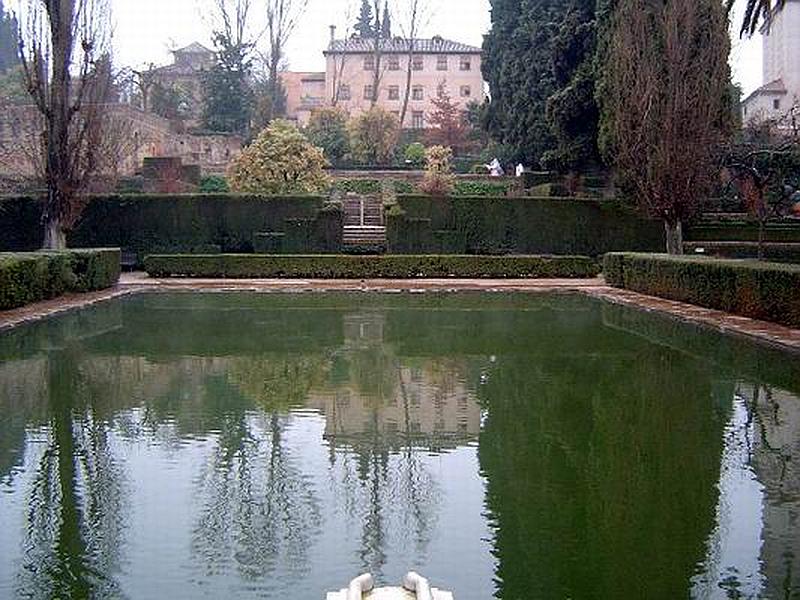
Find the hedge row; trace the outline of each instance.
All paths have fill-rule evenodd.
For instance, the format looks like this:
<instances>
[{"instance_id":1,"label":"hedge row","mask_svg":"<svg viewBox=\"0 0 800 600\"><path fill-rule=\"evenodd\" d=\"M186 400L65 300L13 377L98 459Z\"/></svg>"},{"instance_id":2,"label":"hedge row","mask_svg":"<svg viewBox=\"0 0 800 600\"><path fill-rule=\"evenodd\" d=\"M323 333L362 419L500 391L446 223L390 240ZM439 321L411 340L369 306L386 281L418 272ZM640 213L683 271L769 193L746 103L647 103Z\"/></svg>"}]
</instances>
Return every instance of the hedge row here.
<instances>
[{"instance_id":1,"label":"hedge row","mask_svg":"<svg viewBox=\"0 0 800 600\"><path fill-rule=\"evenodd\" d=\"M759 228L757 223L751 222L722 221L715 223L702 223L688 227L685 233L685 240L692 242L702 242L706 241L715 242L733 241L742 242L757 242L759 238ZM789 242L800 243L800 221L794 222L787 222L778 223L768 223L764 230L764 241L771 242Z\"/></svg>"},{"instance_id":2,"label":"hedge row","mask_svg":"<svg viewBox=\"0 0 800 600\"><path fill-rule=\"evenodd\" d=\"M120 251L116 249L95 249L58 252L18 253L0 253L0 310L4 310L14 308L38 301L56 297L68 292L85 292L103 289L113 286L119 280L120 270Z\"/></svg>"},{"instance_id":3,"label":"hedge row","mask_svg":"<svg viewBox=\"0 0 800 600\"><path fill-rule=\"evenodd\" d=\"M121 247L125 252L137 254L139 261L147 254L173 252L254 252L254 234L261 232L286 232L286 222L293 219L313 220L325 205L325 198L318 196L259 196L222 194L212 195L117 195L96 197L90 201L77 228L68 237L69 247ZM42 247L41 204L33 198L6 198L0 200L0 211L3 215L4 227L0 229L0 250L27 251Z\"/></svg>"},{"instance_id":4,"label":"hedge row","mask_svg":"<svg viewBox=\"0 0 800 600\"><path fill-rule=\"evenodd\" d=\"M584 199L471 197L432 198L428 196L398 196L397 205L387 214L387 235L390 252L395 254L433 252L459 254L557 254L598 256L611 251L660 251L664 246L663 226L659 223L642 219L632 211L614 202Z\"/></svg>"},{"instance_id":5,"label":"hedge row","mask_svg":"<svg viewBox=\"0 0 800 600\"><path fill-rule=\"evenodd\" d=\"M759 244L755 242L743 242L723 241L721 242L690 242L684 244L684 249L687 254L702 254L708 256L723 258L750 259L759 257ZM789 243L767 242L763 244L763 255L764 259L775 262L800 263L800 243Z\"/></svg>"},{"instance_id":6,"label":"hedge row","mask_svg":"<svg viewBox=\"0 0 800 600\"><path fill-rule=\"evenodd\" d=\"M392 255L370 256L335 255L155 255L145 258L145 267L149 275L156 277L245 278L313 278L336 279L427 278L461 277L466 278L583 278L597 276L600 264L591 258L574 256L437 256Z\"/></svg>"},{"instance_id":7,"label":"hedge row","mask_svg":"<svg viewBox=\"0 0 800 600\"><path fill-rule=\"evenodd\" d=\"M800 266L744 260L683 257L629 253L610 253L604 259L604 275L609 285L674 300L800 328Z\"/></svg>"}]
</instances>

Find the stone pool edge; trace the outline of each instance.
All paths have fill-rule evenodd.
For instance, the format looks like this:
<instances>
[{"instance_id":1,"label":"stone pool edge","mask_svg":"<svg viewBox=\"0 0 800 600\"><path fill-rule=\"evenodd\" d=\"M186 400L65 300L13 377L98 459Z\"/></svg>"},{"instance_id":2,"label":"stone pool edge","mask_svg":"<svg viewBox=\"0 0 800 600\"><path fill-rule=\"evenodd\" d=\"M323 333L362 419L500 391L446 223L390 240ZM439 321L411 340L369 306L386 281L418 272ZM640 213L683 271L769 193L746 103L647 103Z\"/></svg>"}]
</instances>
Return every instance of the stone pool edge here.
<instances>
[{"instance_id":1,"label":"stone pool edge","mask_svg":"<svg viewBox=\"0 0 800 600\"><path fill-rule=\"evenodd\" d=\"M607 286L602 278L592 279L528 279L510 280L454 279L376 280L295 280L261 279L226 280L200 279L154 279L140 273L129 273L122 276L118 285L108 290L83 294L73 294L0 313L0 332L25 324L87 307L99 303L129 295L162 291L177 292L222 292L237 291L267 293L377 292L382 293L441 293L472 292L498 293L507 292L547 293L578 293L614 304L628 306L695 324L784 351L800 354L800 330L719 311L641 294Z\"/></svg>"}]
</instances>

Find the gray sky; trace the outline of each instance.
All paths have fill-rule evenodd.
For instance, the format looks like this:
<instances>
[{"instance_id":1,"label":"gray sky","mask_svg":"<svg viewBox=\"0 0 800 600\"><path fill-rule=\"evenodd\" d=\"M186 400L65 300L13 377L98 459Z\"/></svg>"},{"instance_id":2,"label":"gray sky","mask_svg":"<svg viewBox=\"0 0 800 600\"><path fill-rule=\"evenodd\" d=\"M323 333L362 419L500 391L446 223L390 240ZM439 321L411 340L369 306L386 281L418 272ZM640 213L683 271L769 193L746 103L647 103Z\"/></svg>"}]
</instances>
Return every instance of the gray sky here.
<instances>
[{"instance_id":1,"label":"gray sky","mask_svg":"<svg viewBox=\"0 0 800 600\"><path fill-rule=\"evenodd\" d=\"M210 46L210 0L112 0L115 25L115 41L119 64L130 66L140 66L149 62L162 64L170 61L169 48L187 45L195 40ZM324 71L322 52L329 39L329 25L336 24L340 35L346 26L351 25L345 17L349 7L354 16L360 2L356 0L309 0L308 8L288 47L289 69L301 71ZM433 10L429 23L421 33L423 37L438 35L465 43L480 46L490 23L489 0L430 0ZM732 60L736 80L741 83L747 94L761 84L760 40L740 42L734 34Z\"/></svg>"}]
</instances>

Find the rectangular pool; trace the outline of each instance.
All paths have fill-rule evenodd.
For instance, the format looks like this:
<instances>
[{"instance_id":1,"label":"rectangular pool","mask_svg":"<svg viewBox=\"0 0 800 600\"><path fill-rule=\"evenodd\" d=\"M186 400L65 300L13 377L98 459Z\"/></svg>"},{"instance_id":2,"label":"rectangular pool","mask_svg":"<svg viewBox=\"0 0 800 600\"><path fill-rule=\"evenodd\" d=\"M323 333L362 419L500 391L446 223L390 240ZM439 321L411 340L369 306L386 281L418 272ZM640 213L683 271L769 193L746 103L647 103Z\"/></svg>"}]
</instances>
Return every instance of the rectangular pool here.
<instances>
[{"instance_id":1,"label":"rectangular pool","mask_svg":"<svg viewBox=\"0 0 800 600\"><path fill-rule=\"evenodd\" d=\"M677 598L792 598L800 596L800 367L798 359L662 317L576 295L150 293L119 299L0 334L0 598L256 598L316 600L363 572L371 572L381 584L396 585L407 570L415 569L462 600Z\"/></svg>"}]
</instances>

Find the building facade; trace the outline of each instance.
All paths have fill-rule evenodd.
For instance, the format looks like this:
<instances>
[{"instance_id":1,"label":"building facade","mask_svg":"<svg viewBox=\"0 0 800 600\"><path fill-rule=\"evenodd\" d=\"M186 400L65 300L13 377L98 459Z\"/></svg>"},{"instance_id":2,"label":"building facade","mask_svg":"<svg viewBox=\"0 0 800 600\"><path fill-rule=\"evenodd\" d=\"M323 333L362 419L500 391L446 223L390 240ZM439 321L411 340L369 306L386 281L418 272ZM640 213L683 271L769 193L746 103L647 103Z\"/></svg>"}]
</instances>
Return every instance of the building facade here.
<instances>
[{"instance_id":1,"label":"building facade","mask_svg":"<svg viewBox=\"0 0 800 600\"><path fill-rule=\"evenodd\" d=\"M202 113L203 101L202 81L205 73L214 66L216 59L215 52L196 42L185 47L172 51L174 58L173 64L158 67L152 71L152 83L160 86L165 89L173 89L179 91L185 103L185 111L188 116L187 126L192 127L197 126ZM145 99L147 112L152 110L152 96Z\"/></svg>"},{"instance_id":2,"label":"building facade","mask_svg":"<svg viewBox=\"0 0 800 600\"><path fill-rule=\"evenodd\" d=\"M792 110L800 104L800 0L788 0L783 8L776 10L762 29L763 41L763 85L742 102L742 120L745 125L766 120L778 121L785 118Z\"/></svg>"},{"instance_id":3,"label":"building facade","mask_svg":"<svg viewBox=\"0 0 800 600\"><path fill-rule=\"evenodd\" d=\"M485 96L481 67L482 49L437 37L410 41L404 38L372 39L355 37L347 40L336 40L334 35L325 54L326 66L323 88L318 74L299 85L292 83L298 78L308 74L285 74L289 118L305 124L314 108L325 106L337 106L354 116L366 111L374 104L401 118L407 88L409 99L403 127L409 129L421 129L429 127L429 117L435 110L434 101L443 87L454 102L464 111L471 102L482 102ZM408 86L409 67L411 75Z\"/></svg>"}]
</instances>

